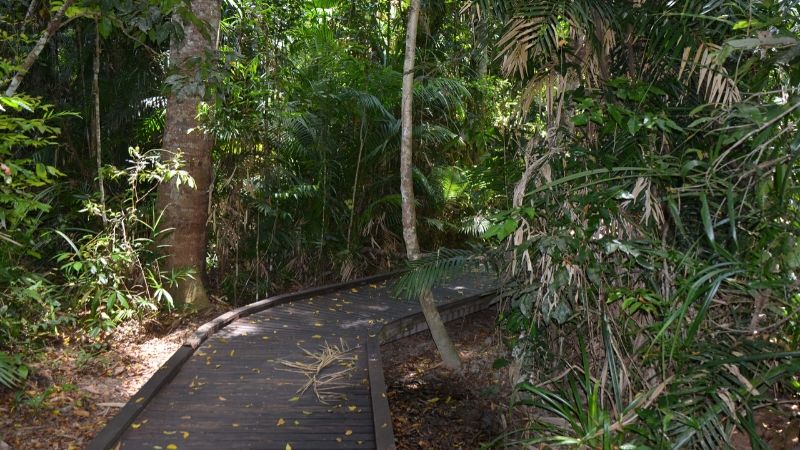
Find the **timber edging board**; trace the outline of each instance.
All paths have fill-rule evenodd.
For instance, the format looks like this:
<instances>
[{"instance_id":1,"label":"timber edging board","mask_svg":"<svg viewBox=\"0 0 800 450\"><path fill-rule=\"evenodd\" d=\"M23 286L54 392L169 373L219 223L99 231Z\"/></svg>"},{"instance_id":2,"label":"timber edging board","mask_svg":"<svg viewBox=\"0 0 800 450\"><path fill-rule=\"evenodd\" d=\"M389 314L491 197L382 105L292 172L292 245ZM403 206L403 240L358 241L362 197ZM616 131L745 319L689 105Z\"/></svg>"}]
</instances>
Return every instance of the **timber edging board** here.
<instances>
[{"instance_id":1,"label":"timber edging board","mask_svg":"<svg viewBox=\"0 0 800 450\"><path fill-rule=\"evenodd\" d=\"M438 307L443 322L448 322L488 308L497 303L499 297L495 296L497 289L493 288ZM428 329L424 316L422 311L414 314L395 320L384 325L379 331L378 336L382 344L394 341L424 331Z\"/></svg>"},{"instance_id":2,"label":"timber edging board","mask_svg":"<svg viewBox=\"0 0 800 450\"><path fill-rule=\"evenodd\" d=\"M377 336L369 336L367 343L368 369L369 381L376 449L383 450L395 450L396 447L390 410L387 395L387 387L385 383L384 374L380 353L380 348L381 342Z\"/></svg>"},{"instance_id":3,"label":"timber edging board","mask_svg":"<svg viewBox=\"0 0 800 450\"><path fill-rule=\"evenodd\" d=\"M88 444L86 450L102 450L114 448L123 434L161 389L171 381L194 352L208 337L237 319L289 302L393 278L404 271L400 270L392 272L271 297L233 310L223 314L199 327L139 390L136 394ZM422 313L416 313L384 325L378 329L371 330L367 344L369 380L373 413L376 449L391 450L395 448L394 437L380 353L380 344L401 338L428 329ZM439 307L445 322L459 318L491 306L497 300L488 298L497 290L491 289Z\"/></svg>"}]
</instances>

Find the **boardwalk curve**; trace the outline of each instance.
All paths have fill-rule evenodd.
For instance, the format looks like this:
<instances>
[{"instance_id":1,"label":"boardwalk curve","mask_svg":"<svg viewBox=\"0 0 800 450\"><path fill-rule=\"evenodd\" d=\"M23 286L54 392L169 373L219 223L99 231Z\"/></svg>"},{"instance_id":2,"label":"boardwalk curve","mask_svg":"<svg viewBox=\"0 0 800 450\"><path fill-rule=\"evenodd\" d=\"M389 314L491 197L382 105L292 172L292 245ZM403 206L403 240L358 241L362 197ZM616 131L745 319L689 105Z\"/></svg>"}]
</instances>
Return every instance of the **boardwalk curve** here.
<instances>
[{"instance_id":1,"label":"boardwalk curve","mask_svg":"<svg viewBox=\"0 0 800 450\"><path fill-rule=\"evenodd\" d=\"M321 449L394 449L394 440L380 356L380 344L426 330L426 325L416 302L399 299L391 294L397 272L270 298L231 311L200 327L89 444L89 450L116 448L141 449L205 449L250 448L288 450ZM486 274L471 273L433 291L444 320L452 320L487 307L494 301L494 284ZM344 383L332 392L345 398L322 403L312 391L297 392L308 381L304 374L293 371L286 363L313 361L304 351L318 352L325 344L348 347L347 360L338 360L328 371L345 371L338 381Z\"/></svg>"}]
</instances>

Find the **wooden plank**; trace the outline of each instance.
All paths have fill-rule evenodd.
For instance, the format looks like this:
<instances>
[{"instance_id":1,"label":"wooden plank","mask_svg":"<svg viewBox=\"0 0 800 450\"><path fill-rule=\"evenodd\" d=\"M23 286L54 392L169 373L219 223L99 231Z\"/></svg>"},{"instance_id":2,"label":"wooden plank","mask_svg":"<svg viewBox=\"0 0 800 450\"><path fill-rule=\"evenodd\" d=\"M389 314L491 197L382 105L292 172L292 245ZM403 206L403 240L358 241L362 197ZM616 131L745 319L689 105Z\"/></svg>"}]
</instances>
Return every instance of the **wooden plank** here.
<instances>
[{"instance_id":1,"label":"wooden plank","mask_svg":"<svg viewBox=\"0 0 800 450\"><path fill-rule=\"evenodd\" d=\"M379 282L394 277L403 271L396 271L341 283L337 283L280 295L246 305L224 314L201 326L189 337L185 340L184 345L196 348L212 334L232 321L275 306L295 300L371 283Z\"/></svg>"},{"instance_id":2,"label":"wooden plank","mask_svg":"<svg viewBox=\"0 0 800 450\"><path fill-rule=\"evenodd\" d=\"M388 400L386 393L386 387L380 353L380 343L377 337L372 337L367 342L367 348L371 398L372 404L372 410L376 449L396 450L396 447Z\"/></svg>"},{"instance_id":3,"label":"wooden plank","mask_svg":"<svg viewBox=\"0 0 800 450\"><path fill-rule=\"evenodd\" d=\"M174 444L179 448L189 448L193 450L210 449L208 450L233 449L283 450L287 444L291 444L293 450L323 450L356 449L361 450L377 448L374 441L366 439L352 440L347 440L342 436L332 436L325 440L307 440L301 437L278 442L264 440L263 436L233 437L225 436L221 443L216 440L216 435L205 435L198 439L191 439L184 441L179 437L172 440L145 440L123 443L121 448L144 449L151 450L157 445L165 449L170 443ZM343 442L337 442L334 437L340 437Z\"/></svg>"},{"instance_id":4,"label":"wooden plank","mask_svg":"<svg viewBox=\"0 0 800 450\"><path fill-rule=\"evenodd\" d=\"M395 445L380 356L380 343L426 329L417 303L394 298L388 280L395 274L386 274L267 299L226 313L199 328L181 349L188 353L175 370L169 388L153 390L145 404L132 412L138 426L132 429L133 418L112 433L107 445L94 448L108 448L119 438L125 448L152 448L157 445L167 448L166 434L177 430L163 430L158 427L180 427L191 435L191 448L280 448L290 441L295 450L349 448L394 449ZM311 350L325 342L338 343L340 337L347 340L358 360L350 379L353 385L342 390L348 399L336 405L321 405L309 392L293 403L288 401L305 381L305 376L281 370L280 359L303 361L306 357L300 347ZM480 278L471 274L460 281L464 288L439 287L435 292L444 321L451 320L491 305ZM352 288L369 283L382 283L375 288ZM282 418L287 425L279 428L272 423ZM351 436L342 436L340 428L352 430ZM344 438L356 436L361 443L356 444ZM192 420L184 422L178 418L191 416ZM187 443L174 442L184 449ZM347 411L348 406L356 407L355 411Z\"/></svg>"},{"instance_id":5,"label":"wooden plank","mask_svg":"<svg viewBox=\"0 0 800 450\"><path fill-rule=\"evenodd\" d=\"M85 450L103 450L109 448L117 441L160 390L175 377L185 361L191 356L193 350L188 347L180 347L170 359L159 368L156 372L142 387L137 393L93 439L87 446Z\"/></svg>"}]
</instances>

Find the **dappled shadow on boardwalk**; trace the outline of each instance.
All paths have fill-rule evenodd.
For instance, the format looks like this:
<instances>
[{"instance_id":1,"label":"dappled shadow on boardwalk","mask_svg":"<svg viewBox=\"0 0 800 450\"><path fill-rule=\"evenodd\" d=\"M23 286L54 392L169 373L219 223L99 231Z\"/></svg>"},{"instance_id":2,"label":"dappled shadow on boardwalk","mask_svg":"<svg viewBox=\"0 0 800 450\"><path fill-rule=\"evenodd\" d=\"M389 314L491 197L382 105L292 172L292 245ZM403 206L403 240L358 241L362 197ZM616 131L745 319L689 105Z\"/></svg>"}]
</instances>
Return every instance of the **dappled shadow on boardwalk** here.
<instances>
[{"instance_id":1,"label":"dappled shadow on boardwalk","mask_svg":"<svg viewBox=\"0 0 800 450\"><path fill-rule=\"evenodd\" d=\"M186 359L171 381L160 387L152 398L136 396L131 402L149 402L120 431L122 448L239 448L284 449L385 448L379 441L391 435L391 424L374 420L387 412L381 372L369 371L368 362L368 341L393 339L421 329L417 302L401 300L392 295L392 280L345 287L345 288L284 303L235 320L213 334ZM290 363L311 363L309 354L334 345L348 350L327 369L327 374L340 372L326 387L335 387L321 402L312 389L300 392L309 378L291 367ZM464 299L476 299L491 290L490 278L482 274L470 274L434 291L438 303L446 308L467 303ZM111 443L93 442L95 449Z\"/></svg>"}]
</instances>

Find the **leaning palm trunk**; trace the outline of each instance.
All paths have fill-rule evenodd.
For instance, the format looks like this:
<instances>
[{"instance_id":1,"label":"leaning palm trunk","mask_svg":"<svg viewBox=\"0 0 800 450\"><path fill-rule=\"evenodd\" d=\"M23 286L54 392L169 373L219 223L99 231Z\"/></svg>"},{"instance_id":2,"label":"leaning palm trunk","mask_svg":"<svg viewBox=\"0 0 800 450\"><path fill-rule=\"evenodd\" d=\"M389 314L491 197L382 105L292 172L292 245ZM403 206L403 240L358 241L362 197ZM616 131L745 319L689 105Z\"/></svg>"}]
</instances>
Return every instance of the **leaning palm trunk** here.
<instances>
[{"instance_id":1,"label":"leaning palm trunk","mask_svg":"<svg viewBox=\"0 0 800 450\"><path fill-rule=\"evenodd\" d=\"M211 150L214 140L199 129L196 117L201 98L196 89L188 89L183 92L173 92L168 96L162 158L169 159L180 151L186 164L185 168L194 179L197 189L181 188L174 182L160 184L158 206L164 215L162 220L165 227L172 230L163 242L169 249L165 261L167 270L193 272L191 277L181 279L172 294L176 304L200 308L208 306L209 302L202 280L207 243L208 193L211 182ZM198 69L195 61L203 58L208 51L216 49L215 40L220 18L219 0L192 0L192 12L207 29L203 33L193 21L183 21L184 39L178 42L173 41L170 54L173 66L189 80L194 79L192 72Z\"/></svg>"},{"instance_id":2,"label":"leaning palm trunk","mask_svg":"<svg viewBox=\"0 0 800 450\"><path fill-rule=\"evenodd\" d=\"M407 256L410 261L418 259L420 255L419 245L416 230L416 215L414 201L412 166L412 117L414 66L417 26L419 16L420 0L412 0L409 12L403 77L401 115L402 123L401 146L401 162L400 166L402 206L403 234L407 252ZM445 327L437 308L431 291L427 290L421 294L419 299L422 310L434 341L446 367L456 370L460 370L461 362L458 353L448 335Z\"/></svg>"}]
</instances>

